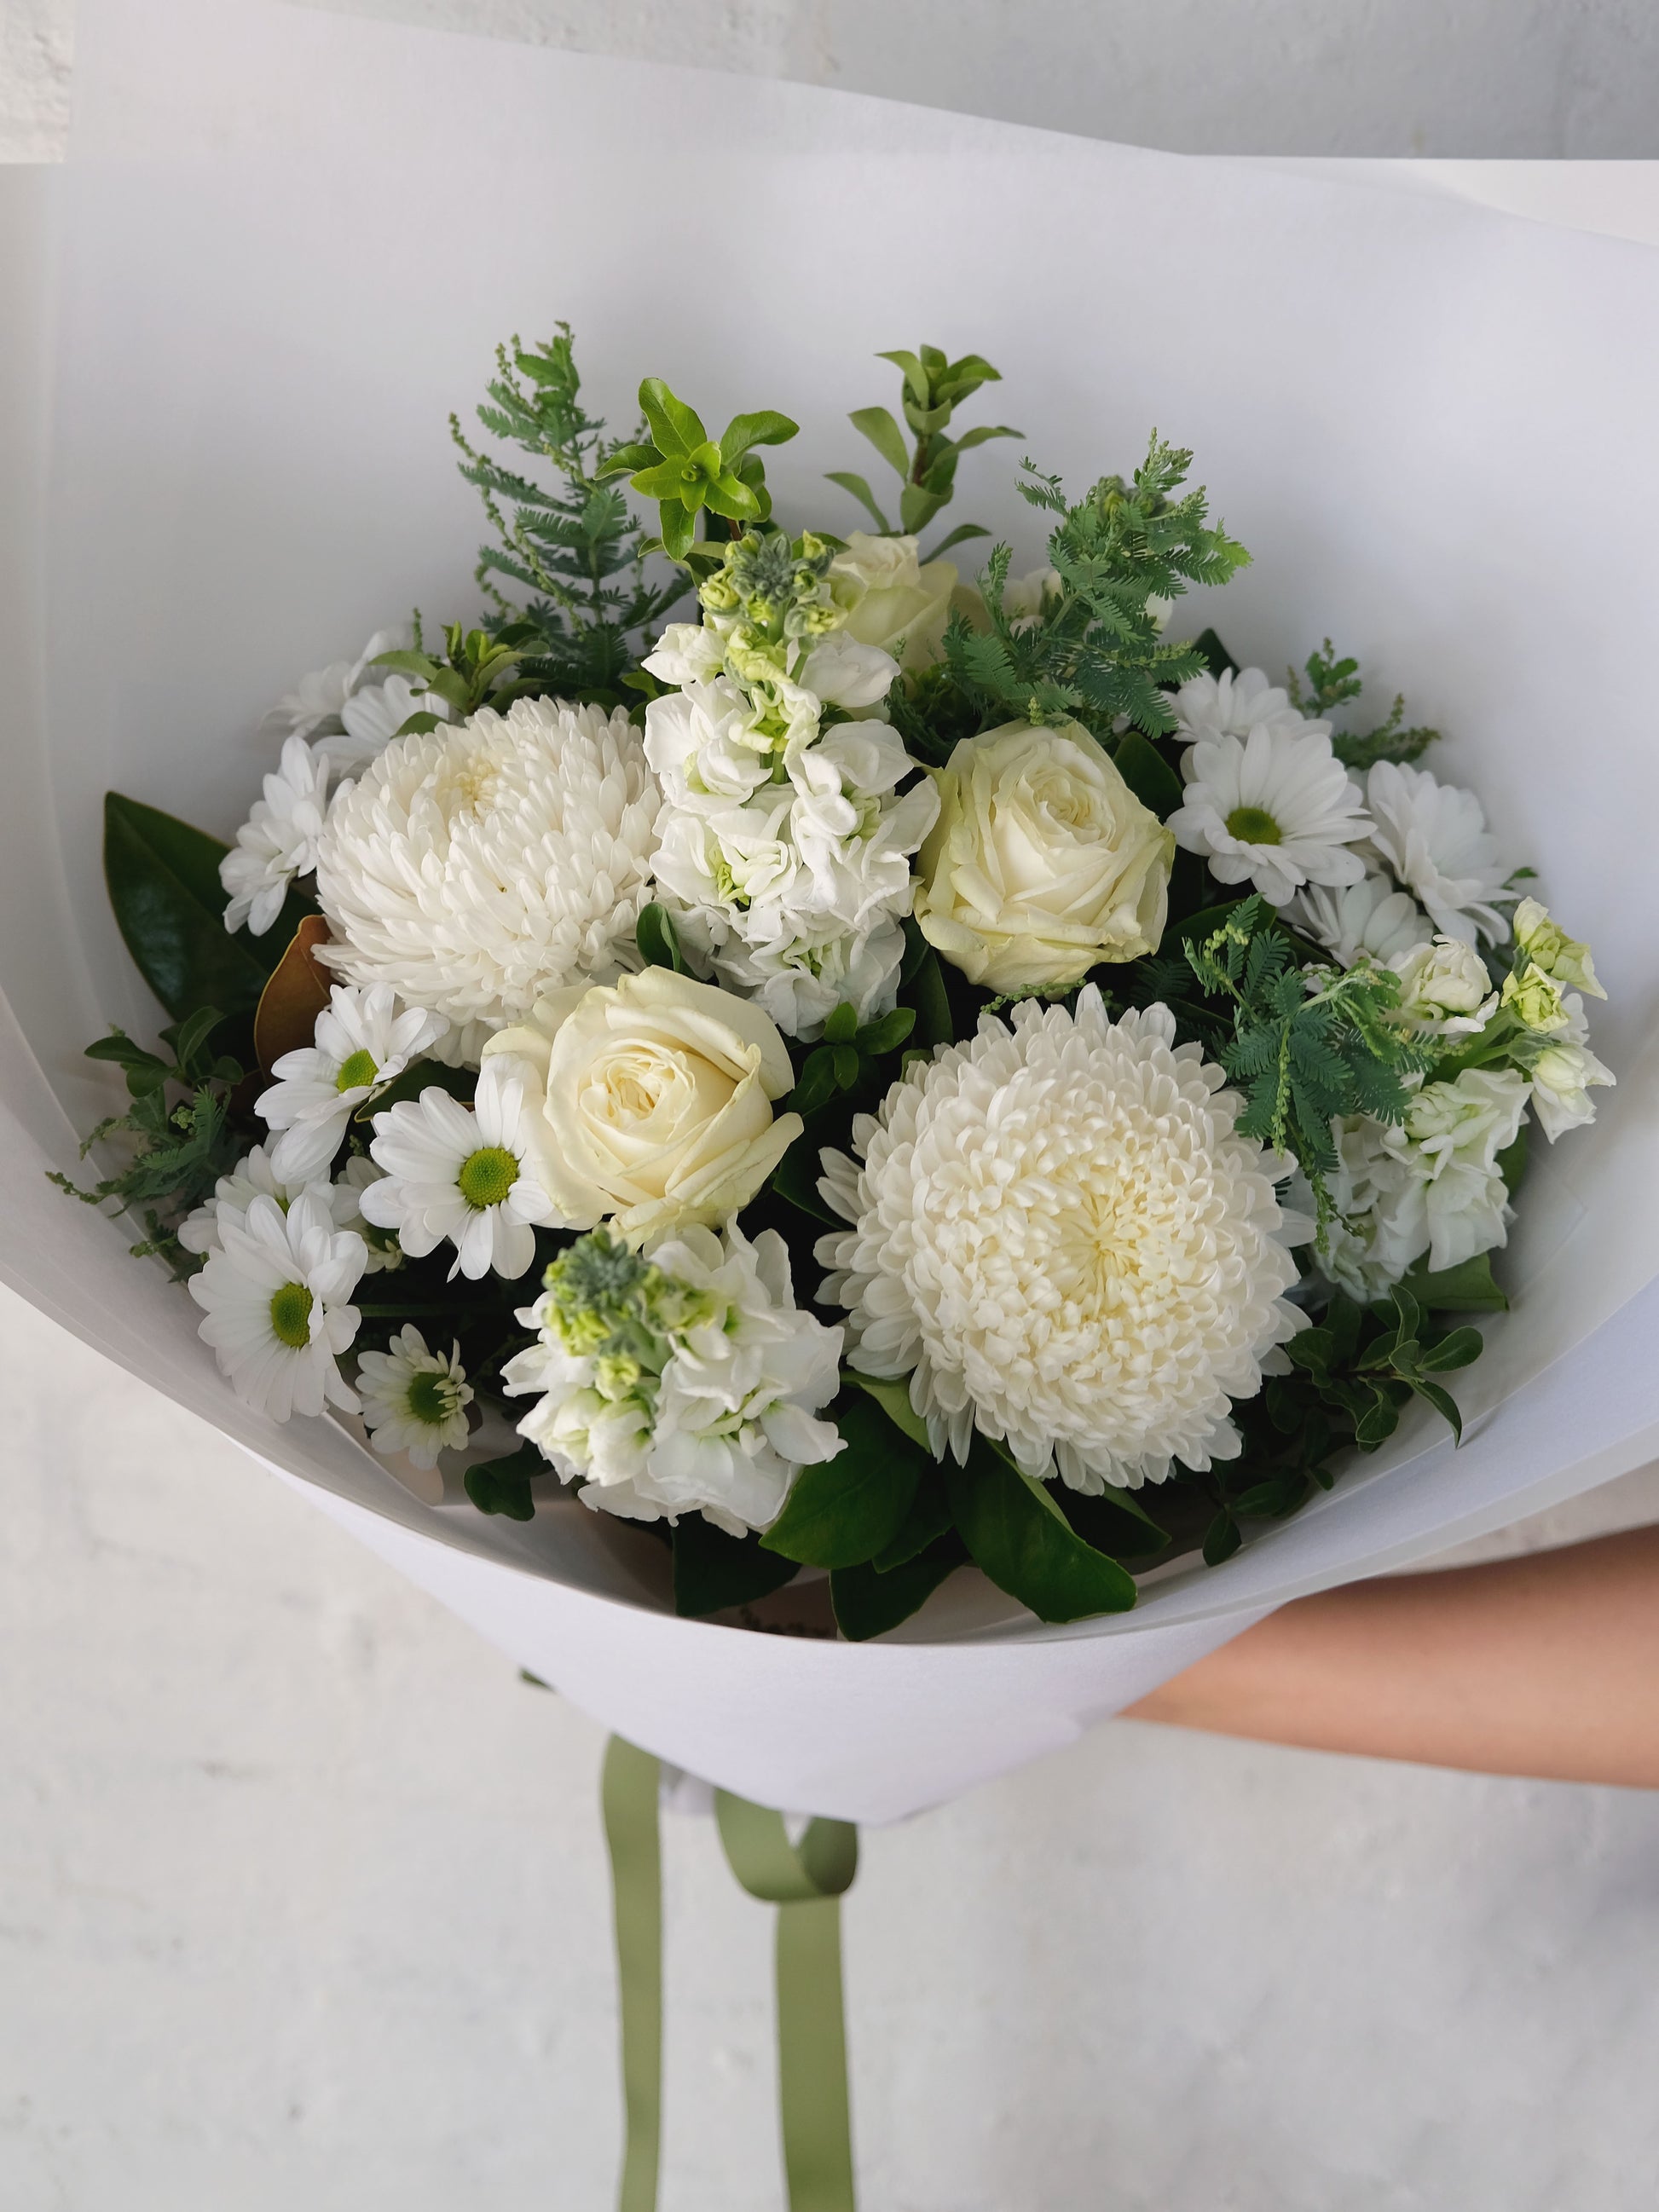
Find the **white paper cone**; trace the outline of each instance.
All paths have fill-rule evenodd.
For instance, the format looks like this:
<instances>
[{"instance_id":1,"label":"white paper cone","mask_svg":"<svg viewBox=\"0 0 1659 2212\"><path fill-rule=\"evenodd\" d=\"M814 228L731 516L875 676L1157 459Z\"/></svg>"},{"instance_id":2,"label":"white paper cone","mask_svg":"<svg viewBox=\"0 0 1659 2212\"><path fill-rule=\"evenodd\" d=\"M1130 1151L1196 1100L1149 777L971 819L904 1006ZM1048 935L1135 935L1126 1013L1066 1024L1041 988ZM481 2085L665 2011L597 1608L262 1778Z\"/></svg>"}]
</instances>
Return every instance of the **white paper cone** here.
<instances>
[{"instance_id":1,"label":"white paper cone","mask_svg":"<svg viewBox=\"0 0 1659 2212\"><path fill-rule=\"evenodd\" d=\"M27 860L0 884L0 978L19 1020L0 1030L0 1184L5 1277L34 1302L249 1446L532 1669L673 1763L769 1802L865 1818L897 1816L1067 1739L1290 1595L1411 1559L1628 1469L1659 1449L1650 1282L1659 1271L1659 1067L1649 1048L1659 995L1650 848L1659 812L1647 636L1659 595L1659 547L1645 510L1659 471L1659 254L1405 193L1121 149L817 91L621 64L340 20L255 0L82 0L76 160L66 181L51 527L47 726L22 736L15 787ZM571 321L591 402L626 428L639 375L660 372L711 415L781 405L807 426L769 467L781 512L857 521L819 471L864 465L845 410L890 395L876 349L927 340L986 353L1005 373L994 407L1026 435L966 459L955 510L1012 535L1019 566L1039 557L1042 532L1009 485L1022 449L1074 487L1138 460L1151 426L1197 450L1195 474L1256 565L1182 622L1214 622L1238 655L1277 671L1328 634L1361 659L1370 691L1452 732L1436 769L1475 786L1508 852L1536 866L1553 910L1594 945L1612 1003L1595 1009L1595 1047L1619 1073L1595 1129L1535 1152L1506 1279L1520 1296L1459 1388L1468 1439L1455 1455L1428 1419L1218 1571L1166 1571L1128 1618L1045 1631L964 1577L894 1640L873 1649L750 1634L665 1616L652 1540L568 1504L522 1528L416 1500L339 1428L255 1420L216 1374L188 1301L125 1257L123 1234L46 1188L96 1104L80 1052L100 1012L145 1031L156 1019L110 922L100 878L98 805L110 785L228 836L272 763L257 726L270 698L417 603L430 621L470 611L480 514L453 469L444 418L471 407L504 334L538 335Z\"/></svg>"}]
</instances>

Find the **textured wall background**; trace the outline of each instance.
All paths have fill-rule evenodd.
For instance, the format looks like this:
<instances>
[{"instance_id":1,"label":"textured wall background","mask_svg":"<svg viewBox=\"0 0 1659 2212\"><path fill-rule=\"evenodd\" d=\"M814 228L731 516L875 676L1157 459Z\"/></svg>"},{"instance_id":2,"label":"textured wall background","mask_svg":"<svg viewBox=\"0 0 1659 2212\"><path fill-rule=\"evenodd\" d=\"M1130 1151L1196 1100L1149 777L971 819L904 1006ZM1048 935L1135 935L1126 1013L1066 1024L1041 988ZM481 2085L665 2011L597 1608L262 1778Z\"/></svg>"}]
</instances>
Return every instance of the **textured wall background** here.
<instances>
[{"instance_id":1,"label":"textured wall background","mask_svg":"<svg viewBox=\"0 0 1659 2212\"><path fill-rule=\"evenodd\" d=\"M0 1292L5 1518L0 1535L0 2202L9 2212L584 2211L611 2201L617 2121L606 1885L596 1809L599 1735L222 1442ZM1659 2033L1659 1800L1320 1759L1120 1723L960 1804L871 1838L845 1920L861 2182L877 2212L1647 2212L1659 2147L1651 2058ZM811 78L1167 144L1273 151L1647 153L1654 40L1645 9L1510 4L1096 4L756 0L384 0L375 13ZM669 1826L670 2033L665 2212L774 2212L768 1916L735 1891L705 1823ZM16 344L35 291L38 179L17 172L0 191L0 523L40 498L37 356ZM66 0L0 0L0 152L16 162L48 159L62 143L70 55ZM1659 1516L1652 1471L1501 1540L1515 1549ZM20 567L0 595L0 650L29 587Z\"/></svg>"}]
</instances>

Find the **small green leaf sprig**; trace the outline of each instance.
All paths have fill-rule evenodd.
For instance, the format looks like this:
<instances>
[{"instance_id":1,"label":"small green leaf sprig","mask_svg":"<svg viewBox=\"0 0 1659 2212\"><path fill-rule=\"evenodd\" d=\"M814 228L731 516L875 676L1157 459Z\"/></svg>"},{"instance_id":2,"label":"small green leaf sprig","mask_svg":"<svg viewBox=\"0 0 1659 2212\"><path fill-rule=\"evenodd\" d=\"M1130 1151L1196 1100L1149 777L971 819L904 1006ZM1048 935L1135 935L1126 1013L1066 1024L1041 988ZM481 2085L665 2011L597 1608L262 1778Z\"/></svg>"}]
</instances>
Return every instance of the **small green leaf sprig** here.
<instances>
[{"instance_id":1,"label":"small green leaf sprig","mask_svg":"<svg viewBox=\"0 0 1659 2212\"><path fill-rule=\"evenodd\" d=\"M1007 425L979 425L954 439L945 435L957 407L987 383L1000 380L1000 372L981 356L970 353L951 362L941 349L925 343L915 352L897 349L877 356L898 366L903 379L902 410L915 440L914 450L889 409L877 405L854 410L848 418L901 479L897 530L889 520L866 477L854 471L827 471L827 478L860 501L883 535L921 533L951 498L961 455L992 440L1023 434ZM964 522L921 557L933 560L957 543L990 534L982 526Z\"/></svg>"},{"instance_id":2,"label":"small green leaf sprig","mask_svg":"<svg viewBox=\"0 0 1659 2212\"><path fill-rule=\"evenodd\" d=\"M170 1057L141 1048L117 1026L86 1049L86 1058L121 1068L132 1103L125 1114L106 1117L91 1131L79 1150L83 1159L94 1146L112 1139L123 1139L132 1148L126 1164L87 1188L59 1171L48 1173L53 1184L86 1203L135 1212L147 1231L144 1237L130 1249L135 1256L160 1256L179 1279L193 1272L200 1262L179 1244L175 1230L183 1216L210 1195L219 1178L231 1171L243 1147L229 1126L228 1099L245 1073L239 1060L212 1050L210 1040L223 1018L216 1008L204 1006L161 1034Z\"/></svg>"},{"instance_id":3,"label":"small green leaf sprig","mask_svg":"<svg viewBox=\"0 0 1659 2212\"><path fill-rule=\"evenodd\" d=\"M1201 488L1179 495L1193 457L1153 435L1146 459L1129 483L1116 476L1101 478L1079 501L1067 502L1058 477L1041 476L1028 460L1020 491L1031 504L1059 518L1048 540L1048 558L1060 580L1036 620L1012 618L1003 605L1012 554L1006 544L994 550L982 581L988 628L980 631L958 617L946 631L945 663L951 683L974 705L982 726L1018 716L1041 724L1077 720L1103 738L1127 723L1155 738L1176 727L1168 692L1206 668L1206 658L1198 645L1167 641L1162 634L1170 604L1193 584L1219 586L1249 560L1243 547L1207 520L1207 500Z\"/></svg>"},{"instance_id":4,"label":"small green leaf sprig","mask_svg":"<svg viewBox=\"0 0 1659 2212\"><path fill-rule=\"evenodd\" d=\"M1332 748L1337 760L1360 775L1378 762L1414 763L1441 734L1430 726L1405 726L1405 696L1397 694L1383 722L1366 732L1333 732ZM1360 696L1363 688L1357 659L1335 655L1330 639L1327 637L1305 663L1305 682L1293 668L1287 672L1287 686L1292 703L1310 719L1328 719Z\"/></svg>"},{"instance_id":5,"label":"small green leaf sprig","mask_svg":"<svg viewBox=\"0 0 1659 2212\"><path fill-rule=\"evenodd\" d=\"M717 556L693 554L703 513L731 524L745 525L769 520L772 506L757 447L785 443L797 434L799 425L776 410L763 410L734 416L717 440L710 438L700 416L659 378L647 377L639 386L639 401L651 436L617 447L605 457L599 472L602 480L627 472L633 490L659 504L659 537L643 550L660 550L696 574L706 560L711 566Z\"/></svg>"}]
</instances>

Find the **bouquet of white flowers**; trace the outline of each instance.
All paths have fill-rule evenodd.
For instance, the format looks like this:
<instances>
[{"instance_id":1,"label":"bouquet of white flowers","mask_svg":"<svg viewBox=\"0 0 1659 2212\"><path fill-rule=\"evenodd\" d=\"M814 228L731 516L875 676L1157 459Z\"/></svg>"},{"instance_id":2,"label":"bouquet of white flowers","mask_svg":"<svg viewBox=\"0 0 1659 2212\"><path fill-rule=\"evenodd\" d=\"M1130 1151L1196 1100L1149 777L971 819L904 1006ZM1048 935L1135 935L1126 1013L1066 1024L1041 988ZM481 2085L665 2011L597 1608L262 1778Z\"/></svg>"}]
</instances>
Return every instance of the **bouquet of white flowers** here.
<instances>
[{"instance_id":1,"label":"bouquet of white flowers","mask_svg":"<svg viewBox=\"0 0 1659 2212\"><path fill-rule=\"evenodd\" d=\"M1477 1358L1534 1133L1551 1145L1588 1121L1609 1074L1586 1041L1595 969L1488 830L1480 799L1434 774L1435 730L1358 714L1359 669L1326 642L1281 687L1178 621L1181 600L1247 562L1167 442L1076 496L1025 461L1018 487L1048 527L1046 564L1020 579L999 544L970 582L946 555L987 532L963 523L923 550L969 450L1019 433L956 417L998 374L981 356L895 350L901 404L850 416L897 481L890 504L853 471L832 476L872 528L778 519L761 456L797 433L775 410L740 414L718 434L659 377L641 384L639 428L619 442L585 410L568 330L502 349L480 418L492 447L453 433L490 525L475 626L378 633L358 659L306 676L267 718L273 767L232 848L129 796L106 801L106 876L125 943L170 1020L155 1050L115 1030L89 1053L125 1070L132 1107L88 1141L125 1149L83 1197L130 1209L203 1312L199 1330L242 1398L277 1419L331 1408L432 1503L458 1482L481 1512L526 1521L559 1488L662 1538L679 1612L740 1619L805 1569L825 1571L833 1626L856 1641L896 1628L965 1563L1050 1624L1133 1607L1139 1577L1188 1553L1216 1566L1389 1438L1414 1400L1459 1428L1446 1377Z\"/></svg>"}]
</instances>

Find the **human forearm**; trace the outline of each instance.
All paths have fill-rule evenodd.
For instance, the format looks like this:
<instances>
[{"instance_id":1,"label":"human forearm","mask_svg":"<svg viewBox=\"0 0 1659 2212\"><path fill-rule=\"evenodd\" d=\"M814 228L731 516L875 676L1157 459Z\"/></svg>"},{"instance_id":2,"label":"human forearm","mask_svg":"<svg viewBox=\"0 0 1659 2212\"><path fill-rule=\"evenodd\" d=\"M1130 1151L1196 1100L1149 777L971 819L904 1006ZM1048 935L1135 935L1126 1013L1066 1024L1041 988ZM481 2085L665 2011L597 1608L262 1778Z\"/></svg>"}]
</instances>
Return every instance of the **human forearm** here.
<instances>
[{"instance_id":1,"label":"human forearm","mask_svg":"<svg viewBox=\"0 0 1659 2212\"><path fill-rule=\"evenodd\" d=\"M1127 1717L1300 1746L1498 1773L1659 1788L1659 1529L1644 1529L1515 1561L1365 1582L1290 1604L1129 1709Z\"/></svg>"}]
</instances>

